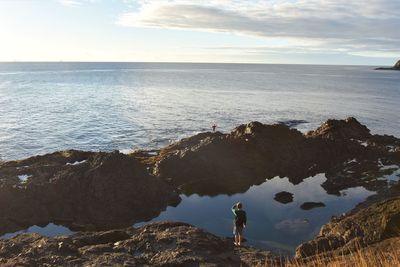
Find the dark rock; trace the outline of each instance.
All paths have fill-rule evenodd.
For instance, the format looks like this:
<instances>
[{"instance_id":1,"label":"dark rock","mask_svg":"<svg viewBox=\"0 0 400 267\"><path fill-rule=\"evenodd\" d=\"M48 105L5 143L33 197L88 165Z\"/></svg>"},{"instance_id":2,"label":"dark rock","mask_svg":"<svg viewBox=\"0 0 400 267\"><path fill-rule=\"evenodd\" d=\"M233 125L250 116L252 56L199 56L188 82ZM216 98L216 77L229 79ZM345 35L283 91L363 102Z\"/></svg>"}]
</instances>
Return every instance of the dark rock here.
<instances>
[{"instance_id":1,"label":"dark rock","mask_svg":"<svg viewBox=\"0 0 400 267\"><path fill-rule=\"evenodd\" d=\"M209 195L215 195L219 193L232 194L246 191L251 185L264 182L266 177L287 176L291 182L297 184L305 178L315 174L326 166L340 162L347 157L347 151L341 154L334 151L336 146L333 142L326 141L319 137L306 137L296 130L280 124L272 125L265 125L258 122L253 122L245 125L241 125L228 134L218 134L204 133L180 141L161 150L160 154L155 160L155 174L169 181L187 194L195 193Z\"/></svg>"},{"instance_id":2,"label":"dark rock","mask_svg":"<svg viewBox=\"0 0 400 267\"><path fill-rule=\"evenodd\" d=\"M328 193L338 195L345 189L358 186L362 186L369 190L378 191L387 187L388 183L380 177L394 170L382 169L383 165L400 164L400 140L392 136L371 135L368 128L352 117L345 120L329 120L316 130L305 134L281 124L267 125L257 122L240 125L228 134L216 133L202 133L182 140L157 151L136 151L128 155L118 153L86 152L72 150L59 152L18 161L0 162L0 233L13 232L34 225L45 225L50 222L67 226L74 230L87 230L112 229L151 219L156 216L169 205L176 205L180 200L178 193L206 195L233 194L246 191L251 185L260 184L273 177L287 177L291 183L298 184L305 179L318 173L325 173L327 179L322 186ZM29 175L26 181L18 180L19 175Z\"/></svg>"},{"instance_id":3,"label":"dark rock","mask_svg":"<svg viewBox=\"0 0 400 267\"><path fill-rule=\"evenodd\" d=\"M202 195L232 194L245 191L252 185L264 182L265 178L280 177L288 177L290 182L297 184L305 179L318 173L327 173L327 181L324 187L329 193L338 194L340 190L355 186L366 186L366 188L375 190L386 185L385 181L374 179L359 179L363 172L358 172L353 175L350 171L345 175L341 173L347 166L349 159L357 159L360 169L371 171L370 166L374 167L374 174L379 175L379 160L390 157L393 162L400 162L400 153L396 158L388 152L388 146L400 141L396 138L392 139L379 136L372 136L367 127L361 124L354 118L349 118L345 120L329 120L316 130L303 135L298 131L281 124L273 125L266 125L256 122L238 126L230 134L221 134L203 133L180 141L161 150L158 156L152 158L154 162L154 174L164 179L188 194L196 193ZM390 142L386 144L383 139Z\"/></svg>"},{"instance_id":4,"label":"dark rock","mask_svg":"<svg viewBox=\"0 0 400 267\"><path fill-rule=\"evenodd\" d=\"M65 253L69 254L74 253L78 253L78 250L76 246L72 244L67 243L63 241L62 241L58 243L58 251L61 253Z\"/></svg>"},{"instance_id":5,"label":"dark rock","mask_svg":"<svg viewBox=\"0 0 400 267\"><path fill-rule=\"evenodd\" d=\"M350 117L345 120L329 120L322 124L320 127L313 131L308 132L306 135L309 137L319 137L334 140L345 141L349 141L352 139L361 140L365 140L371 137L369 129L365 126L361 124L353 117Z\"/></svg>"},{"instance_id":6,"label":"dark rock","mask_svg":"<svg viewBox=\"0 0 400 267\"><path fill-rule=\"evenodd\" d=\"M68 237L41 237L35 234L23 234L8 240L0 240L0 265L5 266L20 266L28 264L31 266L123 266L193 266L248 266L280 264L280 258L268 252L244 246L240 248L235 247L230 239L216 236L185 223L160 222L150 224L136 229L132 228L116 231L85 233L78 233ZM28 251L35 247L35 254ZM90 242L81 242L87 240L90 235ZM17 251L13 247L18 246Z\"/></svg>"},{"instance_id":7,"label":"dark rock","mask_svg":"<svg viewBox=\"0 0 400 267\"><path fill-rule=\"evenodd\" d=\"M64 225L76 230L101 229L107 229L129 225L135 222L148 220L156 216L169 205L173 205L181 201L175 189L164 181L149 174L144 165L134 158L120 153L83 152L71 150L30 158L25 160L5 162L0 165L0 208L2 212L0 218L0 233L11 232L34 225L45 225L50 222ZM32 176L25 182L18 181L17 175L28 174Z\"/></svg>"},{"instance_id":8,"label":"dark rock","mask_svg":"<svg viewBox=\"0 0 400 267\"><path fill-rule=\"evenodd\" d=\"M293 194L289 192L283 191L276 194L275 195L274 200L275 200L284 204L285 204L289 203L293 201Z\"/></svg>"},{"instance_id":9,"label":"dark rock","mask_svg":"<svg viewBox=\"0 0 400 267\"><path fill-rule=\"evenodd\" d=\"M325 207L326 205L324 203L320 202L305 202L299 207L304 210L308 210L320 207Z\"/></svg>"},{"instance_id":10,"label":"dark rock","mask_svg":"<svg viewBox=\"0 0 400 267\"><path fill-rule=\"evenodd\" d=\"M377 70L400 70L400 60L392 67L381 67L375 69Z\"/></svg>"}]
</instances>

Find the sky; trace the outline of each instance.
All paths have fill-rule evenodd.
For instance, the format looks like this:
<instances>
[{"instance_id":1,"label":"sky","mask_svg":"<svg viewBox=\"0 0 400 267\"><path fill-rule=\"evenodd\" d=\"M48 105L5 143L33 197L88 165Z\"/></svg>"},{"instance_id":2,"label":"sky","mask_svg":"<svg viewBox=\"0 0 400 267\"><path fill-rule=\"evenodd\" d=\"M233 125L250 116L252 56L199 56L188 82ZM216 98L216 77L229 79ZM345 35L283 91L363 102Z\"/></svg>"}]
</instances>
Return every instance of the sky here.
<instances>
[{"instance_id":1,"label":"sky","mask_svg":"<svg viewBox=\"0 0 400 267\"><path fill-rule=\"evenodd\" d=\"M155 62L212 62L247 63L382 65L393 65L400 57L400 0L249 0L245 1L231 0L199 0L195 1L169 0L0 0L0 61L102 61Z\"/></svg>"}]
</instances>

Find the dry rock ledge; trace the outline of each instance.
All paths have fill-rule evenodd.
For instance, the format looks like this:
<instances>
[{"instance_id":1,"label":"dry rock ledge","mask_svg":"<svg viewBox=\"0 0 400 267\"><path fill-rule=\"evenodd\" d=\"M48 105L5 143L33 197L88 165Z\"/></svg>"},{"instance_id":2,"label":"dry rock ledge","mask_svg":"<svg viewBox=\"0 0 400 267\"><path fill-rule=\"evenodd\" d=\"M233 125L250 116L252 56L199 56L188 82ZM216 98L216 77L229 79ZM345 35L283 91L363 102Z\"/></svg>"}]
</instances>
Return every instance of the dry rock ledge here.
<instances>
[{"instance_id":1,"label":"dry rock ledge","mask_svg":"<svg viewBox=\"0 0 400 267\"><path fill-rule=\"evenodd\" d=\"M317 237L310 241L304 243L296 249L296 257L302 259L310 259L319 254L319 258L336 256L349 253L358 249L367 247L384 251L400 251L400 195L389 199L373 203L365 207L355 209L345 215L338 218L334 218L327 224L322 227ZM400 187L395 190L399 191Z\"/></svg>"},{"instance_id":2,"label":"dry rock ledge","mask_svg":"<svg viewBox=\"0 0 400 267\"><path fill-rule=\"evenodd\" d=\"M182 140L158 151L137 151L127 155L119 153L87 152L73 150L63 151L16 161L0 162L0 234L17 231L33 225L45 225L50 222L63 225L75 230L95 231L120 228L155 217L169 205L177 205L180 201L179 193L207 195L231 194L245 191L252 185L261 183L276 176L288 177L290 182L297 184L307 177L324 172L328 180L321 185L330 194L339 195L342 189L359 186L379 192L372 202L386 201L387 196L397 197L400 190L393 186L388 189L388 182L380 177L394 173L393 165L400 165L400 140L392 136L370 134L369 129L354 118L343 120L329 120L316 129L305 134L281 124L269 125L253 122L239 126L230 133L203 133ZM27 243L35 239L57 244L64 238L70 240L91 234L79 233L71 237L49 238L40 237L34 234L27 234L8 240L1 241L3 262L12 261L13 250L17 251ZM321 241L315 241L317 245L309 244L298 252L299 257L306 257L321 252ZM155 224L138 230L132 229L124 230L128 241L146 229L157 236L159 227ZM38 255L45 258L51 255L39 250L22 258L33 261ZM164 228L171 228L171 232L177 231L177 227L186 227L196 231L202 231L190 226L172 226L165 223ZM71 249L78 255L83 255L80 246ZM104 260L108 253L99 253L96 260ZM350 236L356 236L357 229L349 227ZM335 250L348 243L347 239L339 242ZM92 244L94 249L110 243L96 243ZM382 219L381 210L376 210L375 217ZM175 250L174 242L164 248ZM386 235L380 235L375 241L386 239ZM157 264L144 256L147 260L144 264ZM369 208L372 204L365 204L361 209ZM101 236L104 232L92 233ZM76 264L87 264L78 260ZM325 236L325 230L320 236Z\"/></svg>"},{"instance_id":3,"label":"dry rock ledge","mask_svg":"<svg viewBox=\"0 0 400 267\"><path fill-rule=\"evenodd\" d=\"M43 237L36 234L22 234L10 240L0 240L0 266L6 266L200 266L253 266L264 263L278 265L280 259L268 252L246 247L234 248L232 240L225 238L218 237L185 223L163 222L149 224L139 228L131 228L98 232L83 232L68 236L49 238Z\"/></svg>"}]
</instances>

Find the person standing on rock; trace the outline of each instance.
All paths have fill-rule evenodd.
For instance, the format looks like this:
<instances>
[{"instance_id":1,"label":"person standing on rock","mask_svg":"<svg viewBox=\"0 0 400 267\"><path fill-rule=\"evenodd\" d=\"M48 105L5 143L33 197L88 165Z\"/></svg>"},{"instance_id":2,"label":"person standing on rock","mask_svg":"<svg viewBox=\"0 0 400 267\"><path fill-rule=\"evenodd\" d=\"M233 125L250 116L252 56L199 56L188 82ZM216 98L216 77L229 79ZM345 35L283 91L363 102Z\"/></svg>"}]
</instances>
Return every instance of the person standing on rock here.
<instances>
[{"instance_id":1,"label":"person standing on rock","mask_svg":"<svg viewBox=\"0 0 400 267\"><path fill-rule=\"evenodd\" d=\"M217 125L214 123L212 126L212 131L215 132Z\"/></svg>"},{"instance_id":2,"label":"person standing on rock","mask_svg":"<svg viewBox=\"0 0 400 267\"><path fill-rule=\"evenodd\" d=\"M243 238L243 230L246 226L247 218L246 213L242 208L242 203L238 202L232 206L232 211L235 217L234 218L234 235L235 239L234 244L238 246L240 246Z\"/></svg>"}]
</instances>

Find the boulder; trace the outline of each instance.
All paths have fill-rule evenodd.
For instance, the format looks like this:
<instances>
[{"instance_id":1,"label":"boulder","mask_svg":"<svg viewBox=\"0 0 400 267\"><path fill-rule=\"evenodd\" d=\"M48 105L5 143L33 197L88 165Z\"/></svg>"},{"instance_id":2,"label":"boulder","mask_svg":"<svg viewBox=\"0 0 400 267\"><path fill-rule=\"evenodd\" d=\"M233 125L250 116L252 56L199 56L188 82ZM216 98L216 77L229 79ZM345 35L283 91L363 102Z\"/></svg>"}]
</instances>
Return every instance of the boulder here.
<instances>
[{"instance_id":1,"label":"boulder","mask_svg":"<svg viewBox=\"0 0 400 267\"><path fill-rule=\"evenodd\" d=\"M293 194L289 192L283 191L276 194L275 195L274 200L275 200L281 203L285 204L289 203L293 201Z\"/></svg>"},{"instance_id":2,"label":"boulder","mask_svg":"<svg viewBox=\"0 0 400 267\"><path fill-rule=\"evenodd\" d=\"M370 130L366 126L361 124L358 120L353 117L350 117L344 120L334 120L332 119L328 120L315 130L307 132L306 137L319 137L327 139L342 141L361 140L365 140L371 137Z\"/></svg>"},{"instance_id":3,"label":"boulder","mask_svg":"<svg viewBox=\"0 0 400 267\"><path fill-rule=\"evenodd\" d=\"M324 203L320 202L305 202L299 207L304 210L309 210L320 207L325 207L326 205Z\"/></svg>"}]
</instances>

